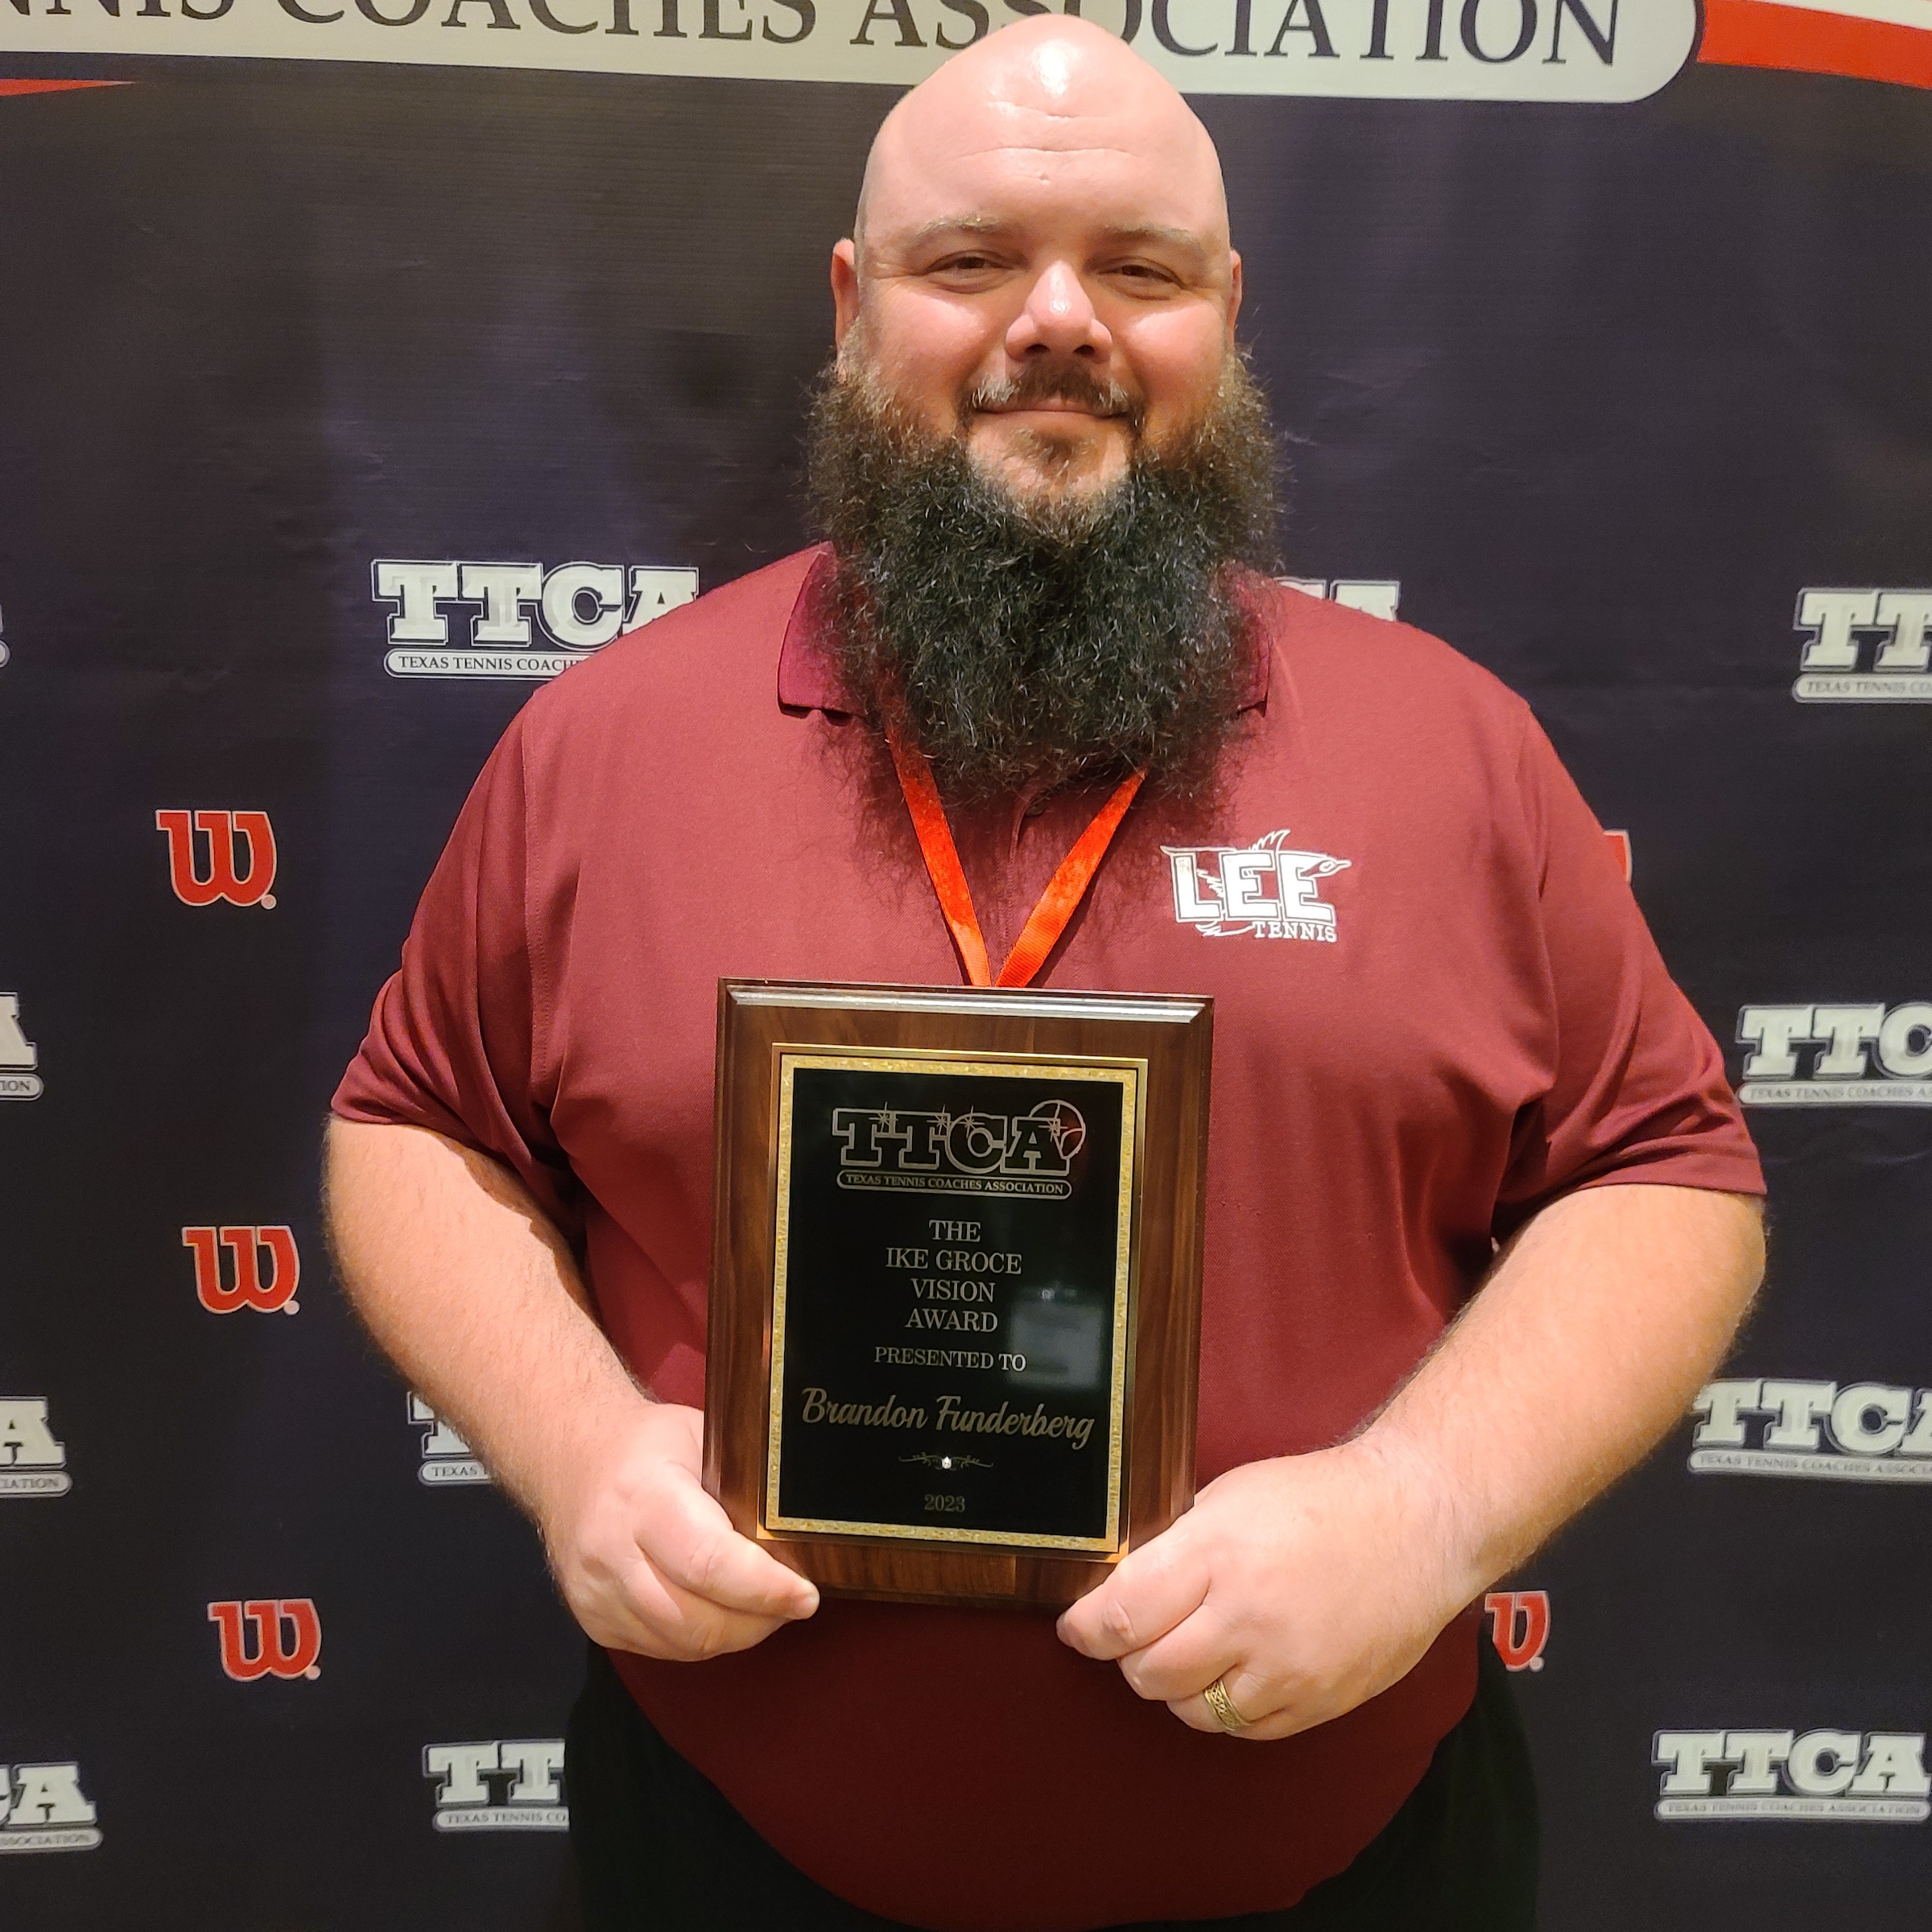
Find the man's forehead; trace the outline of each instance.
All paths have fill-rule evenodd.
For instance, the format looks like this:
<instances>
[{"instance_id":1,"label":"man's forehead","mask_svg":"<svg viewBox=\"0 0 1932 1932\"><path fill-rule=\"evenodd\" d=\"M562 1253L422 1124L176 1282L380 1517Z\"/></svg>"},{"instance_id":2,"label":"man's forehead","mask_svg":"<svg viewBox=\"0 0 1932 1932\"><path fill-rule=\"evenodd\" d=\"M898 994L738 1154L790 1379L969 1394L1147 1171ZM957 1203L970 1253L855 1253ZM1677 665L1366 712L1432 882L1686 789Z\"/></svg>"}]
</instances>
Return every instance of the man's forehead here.
<instances>
[{"instance_id":1,"label":"man's forehead","mask_svg":"<svg viewBox=\"0 0 1932 1932\"><path fill-rule=\"evenodd\" d=\"M1217 174L1150 144L1067 140L1048 147L1024 142L927 148L915 154L888 152L867 186L865 219L871 242L915 247L952 231L964 237L1048 223L1077 223L1088 235L1121 241L1224 249L1228 238Z\"/></svg>"},{"instance_id":2,"label":"man's forehead","mask_svg":"<svg viewBox=\"0 0 1932 1932\"><path fill-rule=\"evenodd\" d=\"M1009 29L940 71L902 102L882 127L869 163L861 215L869 230L890 230L897 239L959 217L1037 217L1063 202L1100 225L1165 231L1225 247L1227 224L1217 157L1204 129L1173 89L1113 37L1076 21L1040 21Z\"/></svg>"}]
</instances>

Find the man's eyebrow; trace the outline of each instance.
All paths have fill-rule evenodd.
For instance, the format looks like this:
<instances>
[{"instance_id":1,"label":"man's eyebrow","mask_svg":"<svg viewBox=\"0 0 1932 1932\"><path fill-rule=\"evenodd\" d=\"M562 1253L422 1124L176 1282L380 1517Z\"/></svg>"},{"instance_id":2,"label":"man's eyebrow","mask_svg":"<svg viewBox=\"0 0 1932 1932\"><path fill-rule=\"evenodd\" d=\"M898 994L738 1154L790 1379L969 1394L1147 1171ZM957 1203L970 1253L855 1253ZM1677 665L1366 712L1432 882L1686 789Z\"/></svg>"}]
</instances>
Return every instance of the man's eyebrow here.
<instances>
[{"instance_id":1,"label":"man's eyebrow","mask_svg":"<svg viewBox=\"0 0 1932 1932\"><path fill-rule=\"evenodd\" d=\"M922 225L902 238L899 246L914 250L949 237L989 237L1013 233L1022 225L991 215L964 214L939 218ZM1110 226L1099 231L1100 238L1111 244L1156 243L1179 249L1203 258L1212 252L1209 240L1198 232L1157 224L1130 224Z\"/></svg>"},{"instance_id":2,"label":"man's eyebrow","mask_svg":"<svg viewBox=\"0 0 1932 1932\"><path fill-rule=\"evenodd\" d=\"M990 215L962 214L939 218L923 225L900 239L900 246L914 250L936 240L952 236L987 236L1011 233L1015 225Z\"/></svg>"},{"instance_id":3,"label":"man's eyebrow","mask_svg":"<svg viewBox=\"0 0 1932 1932\"><path fill-rule=\"evenodd\" d=\"M1141 224L1110 227L1100 231L1104 239L1116 243L1158 242L1205 256L1210 250L1208 239L1195 231L1156 224Z\"/></svg>"}]
</instances>

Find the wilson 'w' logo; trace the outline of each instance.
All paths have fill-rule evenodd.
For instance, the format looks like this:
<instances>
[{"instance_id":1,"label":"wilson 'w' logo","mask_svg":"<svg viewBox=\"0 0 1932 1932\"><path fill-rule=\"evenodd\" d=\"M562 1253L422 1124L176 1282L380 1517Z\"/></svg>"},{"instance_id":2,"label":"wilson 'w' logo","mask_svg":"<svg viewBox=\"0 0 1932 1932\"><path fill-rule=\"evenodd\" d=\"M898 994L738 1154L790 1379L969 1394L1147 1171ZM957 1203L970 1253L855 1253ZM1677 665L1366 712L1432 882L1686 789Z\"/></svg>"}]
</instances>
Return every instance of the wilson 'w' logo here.
<instances>
[{"instance_id":1,"label":"wilson 'w' logo","mask_svg":"<svg viewBox=\"0 0 1932 1932\"><path fill-rule=\"evenodd\" d=\"M250 1682L268 1674L282 1679L318 1678L322 1637L319 1616L312 1599L214 1602L208 1604L208 1616L218 1627L221 1662L225 1674L237 1682ZM252 1644L247 1633L251 1625L254 1632ZM292 1642L283 1641L292 1633Z\"/></svg>"},{"instance_id":2,"label":"wilson 'w' logo","mask_svg":"<svg viewBox=\"0 0 1932 1932\"><path fill-rule=\"evenodd\" d=\"M276 845L268 814L258 811L194 811L163 809L155 813L155 824L167 837L171 886L177 898L189 906L201 907L224 900L237 906L275 906L272 892L277 864ZM204 840L207 862L204 873L200 862Z\"/></svg>"},{"instance_id":3,"label":"wilson 'w' logo","mask_svg":"<svg viewBox=\"0 0 1932 1932\"><path fill-rule=\"evenodd\" d=\"M1541 1670L1550 1629L1550 1602L1547 1591L1490 1591L1484 1599L1484 1608L1492 1621L1492 1641L1500 1657L1510 1671Z\"/></svg>"},{"instance_id":4,"label":"wilson 'w' logo","mask_svg":"<svg viewBox=\"0 0 1932 1932\"><path fill-rule=\"evenodd\" d=\"M197 1297L203 1308L215 1315L229 1315L244 1308L296 1314L299 1305L293 1298L299 1280L299 1255L290 1227L186 1227L181 1230L182 1243L192 1251ZM220 1253L225 1248L233 1257L226 1280ZM262 1257L268 1257L268 1273L264 1278Z\"/></svg>"}]
</instances>

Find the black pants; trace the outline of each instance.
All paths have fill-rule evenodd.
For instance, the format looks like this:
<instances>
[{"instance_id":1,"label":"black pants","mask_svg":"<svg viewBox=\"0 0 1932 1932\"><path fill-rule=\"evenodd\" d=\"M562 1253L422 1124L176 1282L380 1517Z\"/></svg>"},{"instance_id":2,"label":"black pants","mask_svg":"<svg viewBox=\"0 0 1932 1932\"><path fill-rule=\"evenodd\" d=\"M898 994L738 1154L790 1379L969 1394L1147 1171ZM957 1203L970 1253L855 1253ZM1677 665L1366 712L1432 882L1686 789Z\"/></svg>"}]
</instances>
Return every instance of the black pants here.
<instances>
[{"instance_id":1,"label":"black pants","mask_svg":"<svg viewBox=\"0 0 1932 1932\"><path fill-rule=\"evenodd\" d=\"M572 1839L576 1855L585 1932L907 1932L821 1889L764 1843L707 1779L669 1748L639 1712L604 1653L592 1649L588 1684L570 1719L566 1757ZM1191 1924L1232 1932L1534 1932L1538 1848L1536 1797L1527 1747L1501 1661L1483 1641L1478 1690L1468 1714L1442 1741L1422 1781L1381 1834L1341 1873L1317 1886L1291 1909ZM1152 1923L1115 1932L1161 1932Z\"/></svg>"}]
</instances>

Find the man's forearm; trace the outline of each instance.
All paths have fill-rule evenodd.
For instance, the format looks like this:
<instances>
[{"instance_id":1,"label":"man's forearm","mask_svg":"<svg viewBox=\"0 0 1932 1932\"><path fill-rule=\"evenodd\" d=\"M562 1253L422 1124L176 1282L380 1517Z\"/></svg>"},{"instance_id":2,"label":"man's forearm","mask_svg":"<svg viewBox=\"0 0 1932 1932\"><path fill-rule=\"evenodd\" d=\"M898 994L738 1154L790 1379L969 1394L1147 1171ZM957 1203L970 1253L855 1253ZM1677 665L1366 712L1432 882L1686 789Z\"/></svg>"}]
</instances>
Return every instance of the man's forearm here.
<instances>
[{"instance_id":1,"label":"man's forearm","mask_svg":"<svg viewBox=\"0 0 1932 1932\"><path fill-rule=\"evenodd\" d=\"M1554 1202L1522 1230L1441 1344L1359 1442L1412 1474L1436 1498L1445 1542L1472 1596L1523 1560L1558 1527L1641 1458L1680 1416L1726 1349L1763 1274L1761 1208L1748 1197L1669 1186L1629 1184L1584 1190Z\"/></svg>"},{"instance_id":2,"label":"man's forearm","mask_svg":"<svg viewBox=\"0 0 1932 1932\"><path fill-rule=\"evenodd\" d=\"M702 1418L696 1409L657 1403L636 1386L591 1315L584 1290L565 1242L514 1176L497 1164L423 1129L335 1121L329 1129L327 1211L336 1260L351 1296L379 1344L440 1412L448 1415L540 1527L559 1587L585 1632L606 1648L687 1661L745 1648L816 1608L816 1591L736 1531L700 1482Z\"/></svg>"},{"instance_id":3,"label":"man's forearm","mask_svg":"<svg viewBox=\"0 0 1932 1932\"><path fill-rule=\"evenodd\" d=\"M567 1458L582 1459L646 1402L588 1312L588 1296L564 1241L514 1174L498 1164L424 1129L331 1121L326 1150L326 1210L332 1249L345 1287L378 1343L422 1394L457 1427L512 1494L532 1511Z\"/></svg>"}]
</instances>

